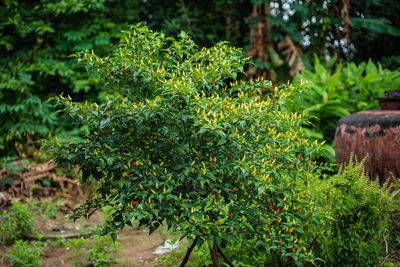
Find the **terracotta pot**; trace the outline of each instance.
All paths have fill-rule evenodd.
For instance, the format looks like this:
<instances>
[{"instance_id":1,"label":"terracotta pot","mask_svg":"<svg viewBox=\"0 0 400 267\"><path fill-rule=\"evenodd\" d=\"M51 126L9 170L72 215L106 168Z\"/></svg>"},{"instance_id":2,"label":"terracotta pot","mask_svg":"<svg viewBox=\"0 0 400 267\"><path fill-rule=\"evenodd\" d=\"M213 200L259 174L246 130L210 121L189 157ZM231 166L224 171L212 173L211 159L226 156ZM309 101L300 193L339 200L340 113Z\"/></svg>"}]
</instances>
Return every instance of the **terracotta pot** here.
<instances>
[{"instance_id":1,"label":"terracotta pot","mask_svg":"<svg viewBox=\"0 0 400 267\"><path fill-rule=\"evenodd\" d=\"M365 169L371 178L379 178L381 185L392 176L400 178L400 110L377 110L375 111L363 111L344 117L339 120L335 135L335 142L336 160L338 164L348 163L350 153L354 153L355 157L359 161L368 155L365 164Z\"/></svg>"}]
</instances>

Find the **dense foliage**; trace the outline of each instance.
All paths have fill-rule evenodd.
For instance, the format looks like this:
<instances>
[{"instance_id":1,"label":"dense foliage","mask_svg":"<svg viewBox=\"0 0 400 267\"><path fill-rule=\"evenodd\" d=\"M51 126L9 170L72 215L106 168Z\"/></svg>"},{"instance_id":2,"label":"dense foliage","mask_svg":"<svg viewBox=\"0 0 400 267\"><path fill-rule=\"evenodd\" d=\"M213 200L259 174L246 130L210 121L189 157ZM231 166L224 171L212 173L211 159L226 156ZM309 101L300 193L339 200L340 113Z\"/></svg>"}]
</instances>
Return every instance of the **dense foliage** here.
<instances>
[{"instance_id":1,"label":"dense foliage","mask_svg":"<svg viewBox=\"0 0 400 267\"><path fill-rule=\"evenodd\" d=\"M122 94L102 104L72 102L71 98L57 98L64 111L80 125L87 125L89 133L85 137L85 141L65 144L56 139L50 140L48 144L56 152L56 162L79 166L82 174L82 182L94 186L95 191L73 214L77 217L88 215L104 205L112 205L114 213L102 230L111 233L130 225L133 218L152 231L165 223L183 237L198 238L197 244L201 245L205 241L216 246L231 240L245 240L256 236L265 242L270 249L279 251L284 257L290 256L296 260L313 258L302 243L302 231L298 230L307 216L313 213L313 203L295 188L305 171L310 172L317 166L310 160L319 150L318 143L309 144L301 126L307 119L299 114L282 112L280 106L298 90L291 85L274 89L268 81L237 81L243 70L243 65L246 61L241 51L221 43L209 49L198 49L188 35L182 33L177 41L139 26L134 28L124 37L124 41L111 57L101 58L92 53L81 53L81 58L96 75L108 80L107 86ZM274 97L263 100L257 94L262 87L271 90Z\"/></svg>"},{"instance_id":2,"label":"dense foliage","mask_svg":"<svg viewBox=\"0 0 400 267\"><path fill-rule=\"evenodd\" d=\"M121 30L126 28L128 24L138 20L140 8L138 1L99 1L95 0L75 1L60 1L56 3L49 1L35 0L37 1L1 1L0 6L1 30L0 43L0 155L15 155L17 151L22 153L26 151L25 144L29 144L28 140L35 141L37 137L44 137L50 133L65 134L65 130L73 130L68 123L57 118L56 112L52 107L52 103L47 102L48 97L63 92L75 95L79 99L86 97L97 97L98 91L95 86L98 82L96 78L88 76L84 70L76 63L76 59L68 57L75 50L95 49L99 54L110 50L111 40L120 40Z\"/></svg>"}]
</instances>

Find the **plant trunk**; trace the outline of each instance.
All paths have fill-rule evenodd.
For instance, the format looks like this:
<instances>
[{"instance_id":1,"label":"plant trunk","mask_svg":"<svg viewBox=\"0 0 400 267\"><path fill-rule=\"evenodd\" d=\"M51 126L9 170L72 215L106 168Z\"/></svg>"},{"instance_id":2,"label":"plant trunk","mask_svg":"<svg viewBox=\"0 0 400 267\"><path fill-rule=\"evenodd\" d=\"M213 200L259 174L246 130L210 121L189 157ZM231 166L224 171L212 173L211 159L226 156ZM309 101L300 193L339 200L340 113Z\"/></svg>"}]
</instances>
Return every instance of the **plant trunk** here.
<instances>
[{"instance_id":1,"label":"plant trunk","mask_svg":"<svg viewBox=\"0 0 400 267\"><path fill-rule=\"evenodd\" d=\"M234 266L231 261L227 258L219 247L217 247L217 250L218 252L222 257L225 261L230 267L234 267Z\"/></svg>"},{"instance_id":2,"label":"plant trunk","mask_svg":"<svg viewBox=\"0 0 400 267\"><path fill-rule=\"evenodd\" d=\"M215 237L213 243L214 244L209 244L210 254L212 259L213 265L213 267L219 267L218 256L217 247L217 243Z\"/></svg>"},{"instance_id":3,"label":"plant trunk","mask_svg":"<svg viewBox=\"0 0 400 267\"><path fill-rule=\"evenodd\" d=\"M184 258L180 266L180 267L184 267L188 261L190 255L196 244L198 239L199 239L199 236L196 236L192 244L188 249Z\"/></svg>"}]
</instances>

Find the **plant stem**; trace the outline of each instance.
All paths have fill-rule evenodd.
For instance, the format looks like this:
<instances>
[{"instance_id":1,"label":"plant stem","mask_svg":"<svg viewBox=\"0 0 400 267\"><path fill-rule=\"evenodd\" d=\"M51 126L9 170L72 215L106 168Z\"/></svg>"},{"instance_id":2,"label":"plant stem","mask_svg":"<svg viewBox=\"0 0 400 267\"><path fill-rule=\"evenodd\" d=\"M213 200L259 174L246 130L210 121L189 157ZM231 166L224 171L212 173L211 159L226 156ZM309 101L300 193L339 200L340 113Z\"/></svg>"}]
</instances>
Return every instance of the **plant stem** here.
<instances>
[{"instance_id":1,"label":"plant stem","mask_svg":"<svg viewBox=\"0 0 400 267\"><path fill-rule=\"evenodd\" d=\"M217 247L217 250L218 252L229 266L234 267L234 266L231 261L227 258L219 247Z\"/></svg>"},{"instance_id":2,"label":"plant stem","mask_svg":"<svg viewBox=\"0 0 400 267\"><path fill-rule=\"evenodd\" d=\"M210 254L213 262L213 267L219 267L218 259L217 248L216 238L214 238L214 241L212 247L209 243Z\"/></svg>"},{"instance_id":3,"label":"plant stem","mask_svg":"<svg viewBox=\"0 0 400 267\"><path fill-rule=\"evenodd\" d=\"M180 267L184 267L188 261L190 255L196 244L198 239L199 239L199 236L196 236L192 244L188 249L184 258L180 266Z\"/></svg>"}]
</instances>

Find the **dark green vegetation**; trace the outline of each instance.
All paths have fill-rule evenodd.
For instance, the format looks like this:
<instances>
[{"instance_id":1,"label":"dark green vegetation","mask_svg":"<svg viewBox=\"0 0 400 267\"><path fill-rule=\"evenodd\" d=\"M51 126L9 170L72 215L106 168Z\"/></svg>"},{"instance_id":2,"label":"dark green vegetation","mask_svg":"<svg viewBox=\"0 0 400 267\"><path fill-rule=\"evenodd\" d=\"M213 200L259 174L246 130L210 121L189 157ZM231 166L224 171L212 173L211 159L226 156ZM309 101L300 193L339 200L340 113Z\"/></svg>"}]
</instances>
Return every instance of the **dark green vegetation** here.
<instances>
[{"instance_id":1,"label":"dark green vegetation","mask_svg":"<svg viewBox=\"0 0 400 267\"><path fill-rule=\"evenodd\" d=\"M62 93L75 96L81 100L88 99L98 99L102 87L97 86L100 80L95 77L89 77L84 69L78 65L76 59L68 56L74 51L89 49L94 49L99 53L110 52L111 42L118 41L121 36L121 31L127 29L129 24L139 20L139 16L141 4L137 1L108 1L86 0L84 1L3 1L0 5L1 29L0 46L0 155L10 155L23 154L32 142L51 133L62 136L77 135L77 130L67 121L60 120L52 106L47 100L51 95L58 95Z\"/></svg>"}]
</instances>

